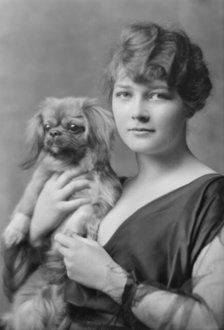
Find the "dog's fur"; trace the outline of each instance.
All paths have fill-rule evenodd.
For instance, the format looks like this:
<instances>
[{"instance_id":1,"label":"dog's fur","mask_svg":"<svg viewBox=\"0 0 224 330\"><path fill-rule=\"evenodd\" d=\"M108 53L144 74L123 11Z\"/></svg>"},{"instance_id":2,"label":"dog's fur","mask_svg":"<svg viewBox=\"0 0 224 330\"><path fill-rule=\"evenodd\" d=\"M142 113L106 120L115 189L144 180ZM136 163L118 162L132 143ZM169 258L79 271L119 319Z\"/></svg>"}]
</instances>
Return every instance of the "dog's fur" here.
<instances>
[{"instance_id":1,"label":"dog's fur","mask_svg":"<svg viewBox=\"0 0 224 330\"><path fill-rule=\"evenodd\" d=\"M39 110L30 121L28 128L28 140L30 147L27 158L22 165L26 168L38 163L31 180L13 214L10 222L3 234L4 257L5 267L3 276L6 294L12 302L12 310L2 318L7 330L62 330L68 326L69 318L66 312L66 304L63 298L64 285L66 274L62 260L54 247L51 239L55 231L46 238L43 245L35 248L29 244L28 239L30 225L36 201L47 180L55 172L61 173L66 171L70 173L74 168L81 168L84 172L88 170L88 177L91 183L90 189L86 189L71 197L76 198L86 196L91 196L93 202L82 206L63 222L56 230L69 234L77 231L81 234L95 239L99 222L115 203L120 193L120 184L118 179L111 167L109 161L114 126L112 116L108 111L100 107L95 100L86 98L76 98L71 97L61 99L47 98L41 105ZM78 177L72 180L81 179Z\"/></svg>"}]
</instances>

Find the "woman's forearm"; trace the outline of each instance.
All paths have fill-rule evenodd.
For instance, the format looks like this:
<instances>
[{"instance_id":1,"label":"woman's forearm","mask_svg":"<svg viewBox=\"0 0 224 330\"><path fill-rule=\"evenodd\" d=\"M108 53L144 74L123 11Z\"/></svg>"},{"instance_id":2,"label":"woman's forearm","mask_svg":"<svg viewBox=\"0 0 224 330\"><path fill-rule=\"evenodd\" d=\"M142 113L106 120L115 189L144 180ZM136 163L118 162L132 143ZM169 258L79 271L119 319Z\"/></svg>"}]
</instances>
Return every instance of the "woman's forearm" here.
<instances>
[{"instance_id":1,"label":"woman's forearm","mask_svg":"<svg viewBox=\"0 0 224 330\"><path fill-rule=\"evenodd\" d=\"M221 329L218 324L212 312L204 301L196 296L187 296L183 294L178 294L154 288L148 285L139 285L135 295L132 301L132 311L137 318L151 329L194 330L202 329L205 330L216 330Z\"/></svg>"},{"instance_id":2,"label":"woman's forearm","mask_svg":"<svg viewBox=\"0 0 224 330\"><path fill-rule=\"evenodd\" d=\"M151 329L194 330L202 329L205 330L219 330L224 329L224 285L223 281L224 265L224 250L223 246L224 236L224 227L219 234L202 250L197 259L193 268L192 277L184 286L177 291L173 291L151 283L144 283L140 284L135 280L134 276L126 275L132 281L126 282L122 295L116 301L123 304L123 308L126 312L125 317L133 313L137 319ZM113 281L118 281L120 288L117 293L121 294L121 290L123 283L121 279L119 283L119 276L122 272L119 270L111 272ZM113 300L115 295L111 294Z\"/></svg>"},{"instance_id":3,"label":"woman's forearm","mask_svg":"<svg viewBox=\"0 0 224 330\"><path fill-rule=\"evenodd\" d=\"M212 311L203 300L196 295L187 295L159 289L157 287L146 284L140 284L134 283L135 287L131 294L134 292L134 296L131 297L131 302L128 302L130 310L128 314L126 307L121 305L126 303L122 300L128 277L129 277L128 273L118 266L108 266L108 274L107 285L104 291L107 294L120 305L124 308L125 312L124 312L127 323L129 322L128 318L130 315L130 322L132 322L132 318L131 314L133 313L135 317L145 325L151 329L194 330L202 329L205 330L216 330L221 329L214 316Z\"/></svg>"}]
</instances>

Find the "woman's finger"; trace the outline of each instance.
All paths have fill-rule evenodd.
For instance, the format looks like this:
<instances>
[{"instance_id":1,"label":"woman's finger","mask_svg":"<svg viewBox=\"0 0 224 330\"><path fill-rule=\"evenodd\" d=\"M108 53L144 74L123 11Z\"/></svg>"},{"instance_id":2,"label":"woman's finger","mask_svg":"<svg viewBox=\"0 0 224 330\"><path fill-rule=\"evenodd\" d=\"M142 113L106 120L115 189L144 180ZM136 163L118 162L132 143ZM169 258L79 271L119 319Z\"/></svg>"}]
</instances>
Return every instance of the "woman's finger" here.
<instances>
[{"instance_id":1,"label":"woman's finger","mask_svg":"<svg viewBox=\"0 0 224 330\"><path fill-rule=\"evenodd\" d=\"M77 199L66 201L60 202L60 207L63 212L69 213L74 211L76 210L83 205L87 204L91 204L91 199L89 198L77 198Z\"/></svg>"},{"instance_id":2,"label":"woman's finger","mask_svg":"<svg viewBox=\"0 0 224 330\"><path fill-rule=\"evenodd\" d=\"M86 189L90 187L90 185L89 181L84 179L82 180L76 179L78 180L74 180L69 183L60 190L60 193L62 198L65 199L69 198L72 194L84 189Z\"/></svg>"},{"instance_id":3,"label":"woman's finger","mask_svg":"<svg viewBox=\"0 0 224 330\"><path fill-rule=\"evenodd\" d=\"M59 244L58 245L57 243L56 248L58 251L62 256L66 257L66 256L68 252L68 248L63 246Z\"/></svg>"},{"instance_id":4,"label":"woman's finger","mask_svg":"<svg viewBox=\"0 0 224 330\"><path fill-rule=\"evenodd\" d=\"M52 174L49 178L46 183L46 185L48 185L52 183L57 181L60 175L58 174L60 173L56 173L56 172Z\"/></svg>"},{"instance_id":5,"label":"woman's finger","mask_svg":"<svg viewBox=\"0 0 224 330\"><path fill-rule=\"evenodd\" d=\"M75 243L78 242L76 238L75 237L71 237L63 234L61 233L59 233L55 235L55 238L54 236L56 242L59 243L59 247L62 248L63 246L63 250L62 251L66 252L67 249L73 246L74 246Z\"/></svg>"},{"instance_id":6,"label":"woman's finger","mask_svg":"<svg viewBox=\"0 0 224 330\"><path fill-rule=\"evenodd\" d=\"M72 178L78 177L79 176L83 174L84 174L84 172L83 170L79 168L76 168L71 170L63 172L58 178L57 183L58 187L61 188L63 187L72 180Z\"/></svg>"},{"instance_id":7,"label":"woman's finger","mask_svg":"<svg viewBox=\"0 0 224 330\"><path fill-rule=\"evenodd\" d=\"M95 246L99 245L96 241L86 238L76 234L75 232L72 236L74 238L79 241L84 243L85 244L91 246Z\"/></svg>"}]
</instances>

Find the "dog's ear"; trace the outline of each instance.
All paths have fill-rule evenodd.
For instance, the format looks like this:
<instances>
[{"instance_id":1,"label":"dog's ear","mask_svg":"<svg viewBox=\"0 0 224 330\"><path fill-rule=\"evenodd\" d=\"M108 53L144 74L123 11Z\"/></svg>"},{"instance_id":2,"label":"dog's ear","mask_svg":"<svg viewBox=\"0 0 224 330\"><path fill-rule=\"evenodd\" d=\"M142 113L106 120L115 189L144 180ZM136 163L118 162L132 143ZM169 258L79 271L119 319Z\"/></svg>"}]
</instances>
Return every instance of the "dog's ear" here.
<instances>
[{"instance_id":1,"label":"dog's ear","mask_svg":"<svg viewBox=\"0 0 224 330\"><path fill-rule=\"evenodd\" d=\"M83 106L83 112L88 122L88 126L89 132L88 136L90 148L96 151L97 163L104 165L108 160L112 145L114 134L114 121L112 113L98 105L97 100L93 99L85 99Z\"/></svg>"},{"instance_id":2,"label":"dog's ear","mask_svg":"<svg viewBox=\"0 0 224 330\"><path fill-rule=\"evenodd\" d=\"M42 118L41 111L38 111L29 121L27 127L26 133L27 145L27 149L26 153L27 155L21 165L23 169L27 169L33 166L35 163L38 157L43 146L44 130L42 122Z\"/></svg>"}]
</instances>

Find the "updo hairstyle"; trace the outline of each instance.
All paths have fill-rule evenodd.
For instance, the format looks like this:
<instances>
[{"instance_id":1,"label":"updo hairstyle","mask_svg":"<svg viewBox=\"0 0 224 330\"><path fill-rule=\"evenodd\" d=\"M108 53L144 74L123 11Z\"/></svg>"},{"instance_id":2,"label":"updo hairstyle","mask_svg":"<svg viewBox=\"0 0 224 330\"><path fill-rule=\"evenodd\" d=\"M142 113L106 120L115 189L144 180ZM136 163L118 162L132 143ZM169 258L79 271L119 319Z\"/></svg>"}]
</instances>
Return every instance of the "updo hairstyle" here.
<instances>
[{"instance_id":1,"label":"updo hairstyle","mask_svg":"<svg viewBox=\"0 0 224 330\"><path fill-rule=\"evenodd\" d=\"M114 85L120 69L124 70L126 75L136 83L142 84L146 84L153 80L158 79L165 80L170 88L176 90L182 99L186 106L186 117L192 117L196 111L198 111L203 108L212 87L207 66L204 61L202 52L199 46L191 42L185 32L178 30L174 31L163 28L156 24L152 23L142 23L129 26L122 32L120 41L113 53L112 58L107 68L105 76L105 87L108 99L111 101Z\"/></svg>"}]
</instances>

